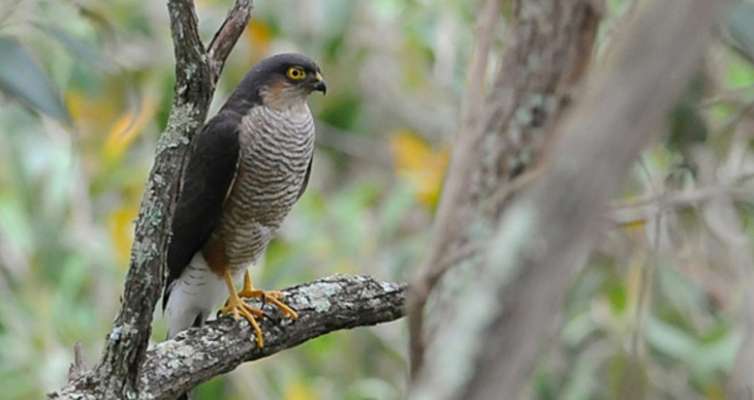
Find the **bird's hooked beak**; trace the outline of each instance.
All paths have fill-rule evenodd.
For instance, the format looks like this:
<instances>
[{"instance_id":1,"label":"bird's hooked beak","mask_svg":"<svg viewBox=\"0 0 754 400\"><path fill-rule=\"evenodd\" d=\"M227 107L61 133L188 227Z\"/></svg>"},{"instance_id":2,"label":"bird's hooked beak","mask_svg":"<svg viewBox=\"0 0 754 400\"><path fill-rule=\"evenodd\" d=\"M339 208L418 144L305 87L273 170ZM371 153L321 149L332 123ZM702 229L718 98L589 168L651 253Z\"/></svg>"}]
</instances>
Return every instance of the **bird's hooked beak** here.
<instances>
[{"instance_id":1,"label":"bird's hooked beak","mask_svg":"<svg viewBox=\"0 0 754 400\"><path fill-rule=\"evenodd\" d=\"M316 74L313 80L312 90L315 91L320 91L325 95L326 95L327 87L323 77L320 72L316 72Z\"/></svg>"}]
</instances>

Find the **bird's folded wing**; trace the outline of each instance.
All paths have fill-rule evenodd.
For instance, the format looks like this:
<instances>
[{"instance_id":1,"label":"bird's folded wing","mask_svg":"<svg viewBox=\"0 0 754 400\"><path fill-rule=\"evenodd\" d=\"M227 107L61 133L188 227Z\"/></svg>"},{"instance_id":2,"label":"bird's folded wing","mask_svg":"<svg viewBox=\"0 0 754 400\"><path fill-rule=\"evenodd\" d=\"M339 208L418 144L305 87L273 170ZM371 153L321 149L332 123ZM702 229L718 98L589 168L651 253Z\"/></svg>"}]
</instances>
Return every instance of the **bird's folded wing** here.
<instances>
[{"instance_id":1,"label":"bird's folded wing","mask_svg":"<svg viewBox=\"0 0 754 400\"><path fill-rule=\"evenodd\" d=\"M167 263L169 272L163 299L163 308L166 306L171 283L180 276L196 252L200 250L218 224L222 215L223 204L227 194L230 190L236 174L240 147L238 134L239 120L231 113L220 113L211 119L194 139L192 152L182 182L182 186L172 223L172 238L169 246Z\"/></svg>"}]
</instances>

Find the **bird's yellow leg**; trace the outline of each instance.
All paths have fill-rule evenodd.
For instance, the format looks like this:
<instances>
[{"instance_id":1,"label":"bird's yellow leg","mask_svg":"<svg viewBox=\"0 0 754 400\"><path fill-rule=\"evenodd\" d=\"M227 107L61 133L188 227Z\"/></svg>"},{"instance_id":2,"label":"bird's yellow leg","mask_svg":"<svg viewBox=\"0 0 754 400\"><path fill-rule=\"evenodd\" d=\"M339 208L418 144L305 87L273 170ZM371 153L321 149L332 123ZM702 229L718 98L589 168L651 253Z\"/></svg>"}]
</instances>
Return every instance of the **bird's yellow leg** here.
<instances>
[{"instance_id":1,"label":"bird's yellow leg","mask_svg":"<svg viewBox=\"0 0 754 400\"><path fill-rule=\"evenodd\" d=\"M224 274L224 279L229 293L229 297L224 306L220 311L220 315L230 315L237 320L242 317L248 321L254 330L258 347L264 347L264 341L261 328L257 322L255 316L260 317L264 316L264 312L245 303L239 295L235 287L229 270L226 270Z\"/></svg>"},{"instance_id":2,"label":"bird's yellow leg","mask_svg":"<svg viewBox=\"0 0 754 400\"><path fill-rule=\"evenodd\" d=\"M297 312L280 300L283 294L279 291L267 291L256 289L254 288L249 271L247 270L244 276L244 282L242 291L238 295L242 298L259 298L266 302L270 302L279 308L283 314L294 320L298 318Z\"/></svg>"}]
</instances>

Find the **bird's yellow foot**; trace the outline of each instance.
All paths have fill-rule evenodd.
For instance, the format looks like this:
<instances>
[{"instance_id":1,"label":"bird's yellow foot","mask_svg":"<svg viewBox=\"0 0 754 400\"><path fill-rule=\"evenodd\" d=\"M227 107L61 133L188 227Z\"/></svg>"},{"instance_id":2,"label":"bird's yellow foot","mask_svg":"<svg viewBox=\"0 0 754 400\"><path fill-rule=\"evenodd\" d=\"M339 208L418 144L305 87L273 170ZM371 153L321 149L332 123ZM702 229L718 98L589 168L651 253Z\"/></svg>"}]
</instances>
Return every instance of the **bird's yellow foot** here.
<instances>
[{"instance_id":1,"label":"bird's yellow foot","mask_svg":"<svg viewBox=\"0 0 754 400\"><path fill-rule=\"evenodd\" d=\"M244 298L256 298L260 299L264 302L268 302L273 304L278 307L283 314L294 320L298 319L298 313L279 299L283 296L281 291L267 291L256 289L254 289L249 272L245 272L243 288L238 294L239 297Z\"/></svg>"},{"instance_id":2,"label":"bird's yellow foot","mask_svg":"<svg viewBox=\"0 0 754 400\"><path fill-rule=\"evenodd\" d=\"M251 306L244 302L237 292L233 283L229 272L225 272L225 279L230 295L224 306L218 313L222 316L230 315L236 320L242 317L247 320L254 330L256 338L256 342L259 348L264 347L264 341L262 331L255 317L262 317L266 314L261 310Z\"/></svg>"}]
</instances>

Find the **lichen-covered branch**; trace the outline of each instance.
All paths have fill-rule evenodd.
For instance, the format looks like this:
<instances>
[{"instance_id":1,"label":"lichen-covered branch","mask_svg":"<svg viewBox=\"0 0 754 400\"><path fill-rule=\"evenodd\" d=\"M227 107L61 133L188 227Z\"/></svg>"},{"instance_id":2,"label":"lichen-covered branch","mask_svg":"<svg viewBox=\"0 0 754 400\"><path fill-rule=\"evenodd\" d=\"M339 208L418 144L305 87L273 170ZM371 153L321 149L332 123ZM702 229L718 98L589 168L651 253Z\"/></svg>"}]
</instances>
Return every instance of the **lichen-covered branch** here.
<instances>
[{"instance_id":1,"label":"lichen-covered branch","mask_svg":"<svg viewBox=\"0 0 754 400\"><path fill-rule=\"evenodd\" d=\"M404 316L405 284L377 281L367 276L348 276L336 275L283 290L284 301L298 312L299 318L295 321L282 317L274 306L251 303L267 312L270 318L261 319L260 324L265 336L265 346L258 349L253 338L253 332L245 320L236 321L229 317L209 322L205 327L187 330L171 340L160 343L146 353L144 362L139 371L138 380L138 399L170 399L215 376L232 370L242 363L266 357L332 331L373 325L398 319ZM50 396L55 399L91 400L104 398L96 392L87 389L98 385L97 380L104 377L90 376Z\"/></svg>"},{"instance_id":2,"label":"lichen-covered branch","mask_svg":"<svg viewBox=\"0 0 754 400\"><path fill-rule=\"evenodd\" d=\"M230 371L243 362L255 360L266 357L332 331L376 324L396 320L404 315L404 285L387 282L380 282L366 276L333 276L284 290L285 301L300 313L296 321L281 317L274 307L268 305L263 309L273 317L259 322L264 333L265 345L262 349L256 346L248 323L227 318L212 322L200 329L192 329L180 334L172 340L161 343L148 352L140 377L140 392L144 399L169 399L217 375Z\"/></svg>"},{"instance_id":3,"label":"lichen-covered branch","mask_svg":"<svg viewBox=\"0 0 754 400\"><path fill-rule=\"evenodd\" d=\"M203 123L211 98L212 90L204 50L198 35L193 2L186 0L170 0L168 5L176 59L176 87L168 124L158 144L156 160L149 177L142 200L136 224L129 269L126 279L121 309L108 336L102 359L93 372L102 378L99 384L104 398L124 398L135 397L137 373L147 347L151 331L151 320L156 303L163 285L163 266L169 239L169 228L179 186L178 178L181 174L191 138L195 130Z\"/></svg>"},{"instance_id":4,"label":"lichen-covered branch","mask_svg":"<svg viewBox=\"0 0 754 400\"><path fill-rule=\"evenodd\" d=\"M137 219L129 269L122 298L122 307L107 338L102 358L93 371L79 376L64 389L83 388L97 394L95 398L138 398L137 382L138 372L143 361L151 331L151 319L163 285L163 269L166 251L169 241L170 224L179 187L179 182L191 139L206 117L218 75L211 74L206 52L198 33L196 12L192 0L168 0L167 4L176 61L176 79L174 97L166 128L158 143L155 162L148 179ZM230 51L239 36L220 36L216 45ZM248 20L249 14L247 10L242 16L228 15L237 23Z\"/></svg>"},{"instance_id":5,"label":"lichen-covered branch","mask_svg":"<svg viewBox=\"0 0 754 400\"><path fill-rule=\"evenodd\" d=\"M210 70L205 49L198 32L198 21L193 0L169 0L167 3L176 62L175 67L176 80L174 104L180 104L209 101L213 91L213 83L210 77Z\"/></svg>"}]
</instances>

